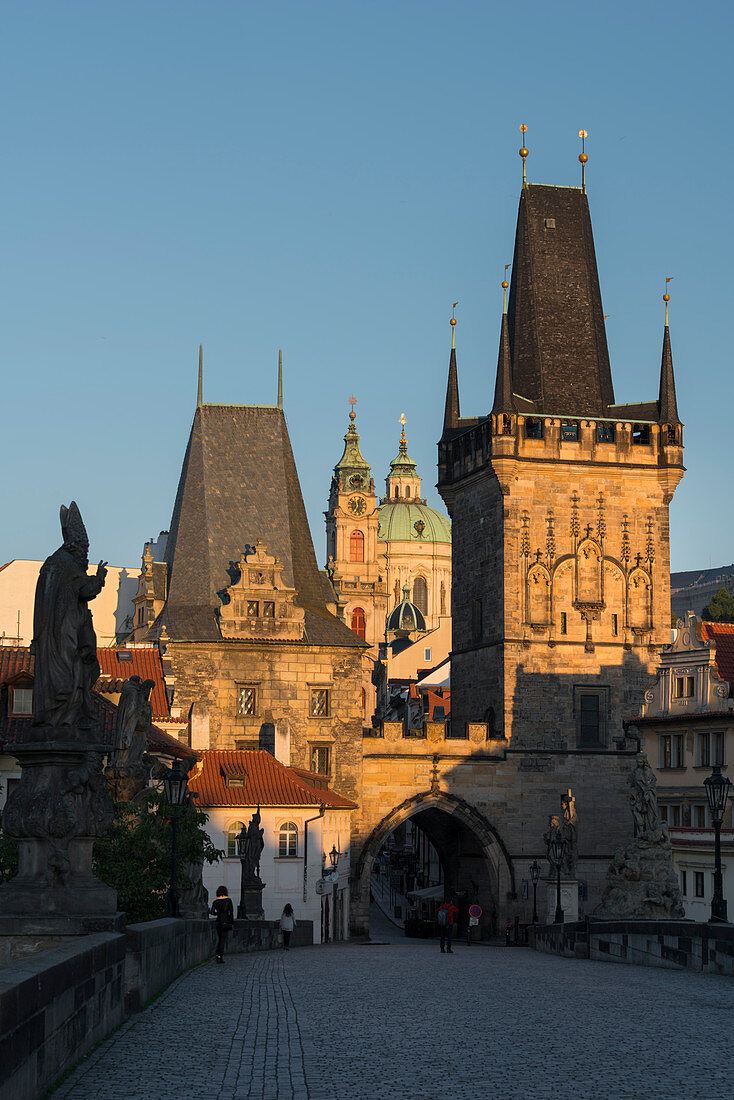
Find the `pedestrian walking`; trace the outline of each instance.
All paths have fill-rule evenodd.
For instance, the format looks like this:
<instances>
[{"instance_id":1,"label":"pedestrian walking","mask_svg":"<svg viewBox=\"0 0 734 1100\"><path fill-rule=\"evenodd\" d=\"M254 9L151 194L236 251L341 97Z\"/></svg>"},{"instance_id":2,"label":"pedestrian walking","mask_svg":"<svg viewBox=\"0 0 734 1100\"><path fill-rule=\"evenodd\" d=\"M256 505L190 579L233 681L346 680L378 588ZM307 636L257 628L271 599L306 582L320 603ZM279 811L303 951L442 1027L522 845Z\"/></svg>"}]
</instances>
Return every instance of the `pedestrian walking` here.
<instances>
[{"instance_id":1,"label":"pedestrian walking","mask_svg":"<svg viewBox=\"0 0 734 1100\"><path fill-rule=\"evenodd\" d=\"M217 963L223 964L223 959L228 933L232 930L234 922L233 904L229 897L226 886L222 885L217 890L217 896L211 907L210 913L216 917L217 944L216 951L216 959Z\"/></svg>"},{"instance_id":2,"label":"pedestrian walking","mask_svg":"<svg viewBox=\"0 0 734 1100\"><path fill-rule=\"evenodd\" d=\"M451 943L455 918L459 912L458 908L454 903L451 896L440 907L437 914L437 920L440 936L440 949L442 953L452 953Z\"/></svg>"},{"instance_id":3,"label":"pedestrian walking","mask_svg":"<svg viewBox=\"0 0 734 1100\"><path fill-rule=\"evenodd\" d=\"M280 928L282 936L284 950L289 950L289 946L291 935L296 925L293 909L289 902L285 904L280 920Z\"/></svg>"}]
</instances>

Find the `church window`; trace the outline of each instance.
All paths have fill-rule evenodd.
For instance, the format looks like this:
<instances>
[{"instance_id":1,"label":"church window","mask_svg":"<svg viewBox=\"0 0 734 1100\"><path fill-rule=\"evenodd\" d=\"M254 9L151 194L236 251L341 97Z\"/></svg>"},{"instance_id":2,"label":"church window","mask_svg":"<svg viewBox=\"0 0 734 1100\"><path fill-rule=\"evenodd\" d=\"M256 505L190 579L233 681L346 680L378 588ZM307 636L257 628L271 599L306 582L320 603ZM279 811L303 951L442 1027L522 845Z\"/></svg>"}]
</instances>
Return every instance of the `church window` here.
<instances>
[{"instance_id":1,"label":"church window","mask_svg":"<svg viewBox=\"0 0 734 1100\"><path fill-rule=\"evenodd\" d=\"M271 601L266 601L263 605L263 618L275 618L275 603Z\"/></svg>"},{"instance_id":2,"label":"church window","mask_svg":"<svg viewBox=\"0 0 734 1100\"><path fill-rule=\"evenodd\" d=\"M675 679L675 684L674 697L677 699L686 699L694 697L694 676L677 676Z\"/></svg>"},{"instance_id":3,"label":"church window","mask_svg":"<svg viewBox=\"0 0 734 1100\"><path fill-rule=\"evenodd\" d=\"M351 630L364 640L366 635L366 630L365 613L363 609L358 607L352 611L351 622Z\"/></svg>"},{"instance_id":4,"label":"church window","mask_svg":"<svg viewBox=\"0 0 734 1100\"><path fill-rule=\"evenodd\" d=\"M358 530L353 530L350 536L350 562L364 562L364 536L362 532Z\"/></svg>"},{"instance_id":5,"label":"church window","mask_svg":"<svg viewBox=\"0 0 734 1100\"><path fill-rule=\"evenodd\" d=\"M597 426L597 438L598 442L614 442L614 425L607 423L599 423Z\"/></svg>"},{"instance_id":6,"label":"church window","mask_svg":"<svg viewBox=\"0 0 734 1100\"><path fill-rule=\"evenodd\" d=\"M329 690L325 688L313 688L311 691L310 716L315 717L329 717Z\"/></svg>"},{"instance_id":7,"label":"church window","mask_svg":"<svg viewBox=\"0 0 734 1100\"><path fill-rule=\"evenodd\" d=\"M297 856L297 850L298 830L296 824L292 822L285 822L280 827L279 831L278 852L279 858L291 858Z\"/></svg>"},{"instance_id":8,"label":"church window","mask_svg":"<svg viewBox=\"0 0 734 1100\"><path fill-rule=\"evenodd\" d=\"M14 715L31 715L33 712L33 689L30 687L13 687L11 690L12 699L11 706L11 713Z\"/></svg>"},{"instance_id":9,"label":"church window","mask_svg":"<svg viewBox=\"0 0 734 1100\"><path fill-rule=\"evenodd\" d=\"M247 606L247 616L251 618L259 616L259 605L258 601L248 601Z\"/></svg>"},{"instance_id":10,"label":"church window","mask_svg":"<svg viewBox=\"0 0 734 1100\"><path fill-rule=\"evenodd\" d=\"M330 746L311 746L310 755L311 771L318 775L328 776L330 768Z\"/></svg>"},{"instance_id":11,"label":"church window","mask_svg":"<svg viewBox=\"0 0 734 1100\"><path fill-rule=\"evenodd\" d=\"M257 712L257 688L254 686L242 685L238 685L237 692L237 711L238 715L247 716L254 716Z\"/></svg>"},{"instance_id":12,"label":"church window","mask_svg":"<svg viewBox=\"0 0 734 1100\"><path fill-rule=\"evenodd\" d=\"M560 632L562 636L567 634L567 612L561 612L560 617Z\"/></svg>"},{"instance_id":13,"label":"church window","mask_svg":"<svg viewBox=\"0 0 734 1100\"><path fill-rule=\"evenodd\" d=\"M632 432L632 441L633 445L648 445L650 442L650 432L649 425L643 424L634 424Z\"/></svg>"},{"instance_id":14,"label":"church window","mask_svg":"<svg viewBox=\"0 0 734 1100\"><path fill-rule=\"evenodd\" d=\"M579 435L579 426L577 421L565 421L561 423L561 439L564 441L578 441Z\"/></svg>"},{"instance_id":15,"label":"church window","mask_svg":"<svg viewBox=\"0 0 734 1100\"><path fill-rule=\"evenodd\" d=\"M229 827L227 831L227 854L228 858L234 858L238 855L237 848L237 838L244 826L243 822L239 821L234 821Z\"/></svg>"},{"instance_id":16,"label":"church window","mask_svg":"<svg viewBox=\"0 0 734 1100\"><path fill-rule=\"evenodd\" d=\"M421 575L415 578L413 585L413 603L422 611L425 616L428 612L428 593L427 582Z\"/></svg>"},{"instance_id":17,"label":"church window","mask_svg":"<svg viewBox=\"0 0 734 1100\"><path fill-rule=\"evenodd\" d=\"M525 434L527 439L543 439L543 423L541 418L529 418L528 417L525 422Z\"/></svg>"}]
</instances>

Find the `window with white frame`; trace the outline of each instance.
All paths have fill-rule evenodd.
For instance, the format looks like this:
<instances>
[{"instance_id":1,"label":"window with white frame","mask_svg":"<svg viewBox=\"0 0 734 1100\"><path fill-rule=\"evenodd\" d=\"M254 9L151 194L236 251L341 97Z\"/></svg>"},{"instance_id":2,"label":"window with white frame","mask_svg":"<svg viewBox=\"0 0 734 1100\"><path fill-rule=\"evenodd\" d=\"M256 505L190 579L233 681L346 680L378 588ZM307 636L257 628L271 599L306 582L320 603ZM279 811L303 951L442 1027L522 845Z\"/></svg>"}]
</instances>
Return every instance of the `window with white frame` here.
<instances>
[{"instance_id":1,"label":"window with white frame","mask_svg":"<svg viewBox=\"0 0 734 1100\"><path fill-rule=\"evenodd\" d=\"M296 824L292 822L285 822L279 827L278 842L278 854L280 858L297 857L298 830Z\"/></svg>"},{"instance_id":2,"label":"window with white frame","mask_svg":"<svg viewBox=\"0 0 734 1100\"><path fill-rule=\"evenodd\" d=\"M229 827L227 831L227 858L234 858L238 856L237 847L237 837L241 832L244 827L244 823L240 821L234 821Z\"/></svg>"},{"instance_id":3,"label":"window with white frame","mask_svg":"<svg viewBox=\"0 0 734 1100\"><path fill-rule=\"evenodd\" d=\"M666 769L684 768L685 764L685 734L665 734L660 736L659 743L659 768Z\"/></svg>"},{"instance_id":4,"label":"window with white frame","mask_svg":"<svg viewBox=\"0 0 734 1100\"><path fill-rule=\"evenodd\" d=\"M31 715L33 712L33 688L29 686L17 686L11 688L11 713L14 715Z\"/></svg>"},{"instance_id":5,"label":"window with white frame","mask_svg":"<svg viewBox=\"0 0 734 1100\"><path fill-rule=\"evenodd\" d=\"M693 676L676 676L674 679L674 699L686 699L693 698L695 691L695 682Z\"/></svg>"},{"instance_id":6,"label":"window with white frame","mask_svg":"<svg viewBox=\"0 0 734 1100\"><path fill-rule=\"evenodd\" d=\"M703 803L701 804L694 804L692 807L692 826L698 828L707 828L707 805Z\"/></svg>"},{"instance_id":7,"label":"window with white frame","mask_svg":"<svg viewBox=\"0 0 734 1100\"><path fill-rule=\"evenodd\" d=\"M697 737L697 750L696 757L698 766L707 767L724 764L724 732L698 732Z\"/></svg>"}]
</instances>

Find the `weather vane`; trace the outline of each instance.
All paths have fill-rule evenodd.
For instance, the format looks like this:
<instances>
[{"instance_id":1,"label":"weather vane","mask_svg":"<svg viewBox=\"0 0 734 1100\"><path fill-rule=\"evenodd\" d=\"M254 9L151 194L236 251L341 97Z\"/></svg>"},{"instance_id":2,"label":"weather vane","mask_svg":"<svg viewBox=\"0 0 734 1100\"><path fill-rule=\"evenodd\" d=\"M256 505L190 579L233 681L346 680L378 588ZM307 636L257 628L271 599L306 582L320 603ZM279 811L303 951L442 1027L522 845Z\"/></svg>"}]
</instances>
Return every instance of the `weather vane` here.
<instances>
[{"instance_id":1,"label":"weather vane","mask_svg":"<svg viewBox=\"0 0 734 1100\"><path fill-rule=\"evenodd\" d=\"M356 398L352 395L349 400L349 403L351 407L349 416L352 423L355 419L356 415L354 411L354 407L357 403Z\"/></svg>"},{"instance_id":2,"label":"weather vane","mask_svg":"<svg viewBox=\"0 0 734 1100\"><path fill-rule=\"evenodd\" d=\"M503 291L503 313L507 313L507 291L509 284L507 277L507 272L511 265L512 264L506 264L504 268L504 276L503 280L501 284Z\"/></svg>"},{"instance_id":3,"label":"weather vane","mask_svg":"<svg viewBox=\"0 0 734 1100\"><path fill-rule=\"evenodd\" d=\"M518 127L523 135L523 145L518 152L522 159L523 183L524 187L526 183L526 159L529 154L529 152L524 143L524 136L528 129L526 124L523 123Z\"/></svg>"},{"instance_id":4,"label":"weather vane","mask_svg":"<svg viewBox=\"0 0 734 1100\"><path fill-rule=\"evenodd\" d=\"M673 277L666 277L665 281L666 285L665 292L663 296L663 299L665 303L665 326L668 327L668 304L670 300L670 295L668 292L668 286L669 282L675 278Z\"/></svg>"},{"instance_id":5,"label":"weather vane","mask_svg":"<svg viewBox=\"0 0 734 1100\"><path fill-rule=\"evenodd\" d=\"M452 317L450 320L450 324L452 328L452 349L456 348L455 347L455 328L456 324L455 313L455 308L459 303L457 301L453 303L452 310Z\"/></svg>"},{"instance_id":6,"label":"weather vane","mask_svg":"<svg viewBox=\"0 0 734 1100\"><path fill-rule=\"evenodd\" d=\"M585 140L589 133L584 129L578 130L578 135L581 139L582 143L582 150L578 158L582 168L582 192L585 193L585 167L588 161L588 156L585 152Z\"/></svg>"}]
</instances>

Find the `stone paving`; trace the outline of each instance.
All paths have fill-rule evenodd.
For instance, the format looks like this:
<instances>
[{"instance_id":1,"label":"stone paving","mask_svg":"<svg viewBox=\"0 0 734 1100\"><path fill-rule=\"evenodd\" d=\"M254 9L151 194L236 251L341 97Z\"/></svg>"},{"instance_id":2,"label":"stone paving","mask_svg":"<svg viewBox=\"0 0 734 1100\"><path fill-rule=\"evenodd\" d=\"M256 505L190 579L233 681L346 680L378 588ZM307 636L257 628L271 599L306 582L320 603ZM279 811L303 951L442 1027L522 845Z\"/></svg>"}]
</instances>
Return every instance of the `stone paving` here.
<instances>
[{"instance_id":1,"label":"stone paving","mask_svg":"<svg viewBox=\"0 0 734 1100\"><path fill-rule=\"evenodd\" d=\"M402 939L378 922L379 943L334 945L270 953L228 956L223 967L210 962L183 975L147 1009L127 1022L68 1077L53 1096L83 1100L336 1100L460 1100L485 1097L553 1100L570 1095L591 1100L699 1098L729 1100L734 1093L730 1039L734 1005L734 982L722 977L606 963L559 959L518 948L455 945L453 955L441 955L435 943Z\"/></svg>"}]
</instances>

